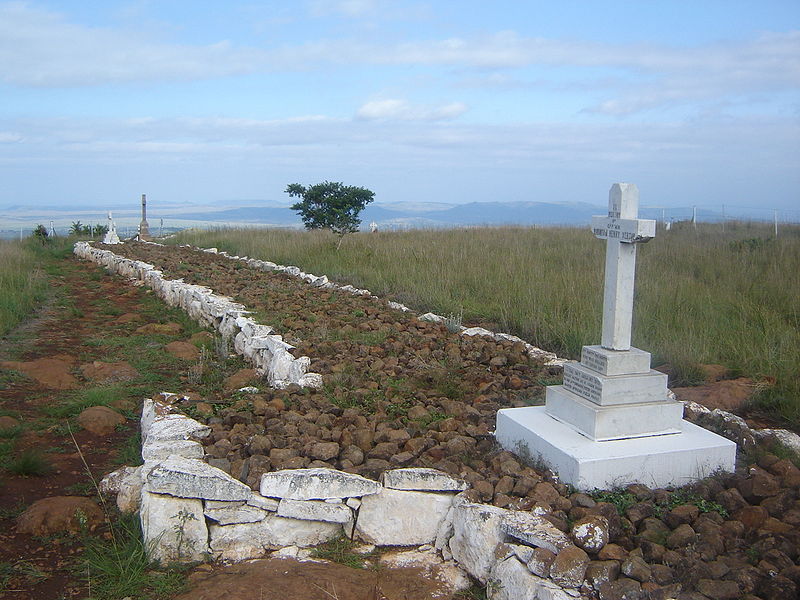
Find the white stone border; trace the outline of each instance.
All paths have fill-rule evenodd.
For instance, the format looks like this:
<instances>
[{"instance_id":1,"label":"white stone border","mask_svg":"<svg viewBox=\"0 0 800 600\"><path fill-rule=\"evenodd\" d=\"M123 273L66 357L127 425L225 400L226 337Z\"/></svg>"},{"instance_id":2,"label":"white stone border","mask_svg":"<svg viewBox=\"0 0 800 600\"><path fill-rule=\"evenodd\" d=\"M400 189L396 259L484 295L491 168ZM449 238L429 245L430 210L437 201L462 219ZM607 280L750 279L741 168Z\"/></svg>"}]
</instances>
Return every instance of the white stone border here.
<instances>
[{"instance_id":1,"label":"white stone border","mask_svg":"<svg viewBox=\"0 0 800 600\"><path fill-rule=\"evenodd\" d=\"M220 251L216 248L200 248L188 245L182 245L196 250L220 255L233 260L243 261L250 267L266 271L276 271L283 272L318 287L338 289L356 295L366 296L375 300L382 301L379 297L372 294L369 290L356 288L351 285L341 285L330 281L326 275L318 276L303 272L299 267L279 265L273 262L250 258L231 255L224 251ZM556 354L537 347L516 336L505 333L496 333L480 327L467 328L459 325L460 334L468 336L481 336L488 337L496 341L508 341L514 343L522 343L531 358L544 361L545 366L563 366L567 359L559 358ZM447 322L447 318L430 312L418 316L419 320L441 323ZM411 309L400 303L387 300L387 305L392 309L411 313Z\"/></svg>"},{"instance_id":2,"label":"white stone border","mask_svg":"<svg viewBox=\"0 0 800 600\"><path fill-rule=\"evenodd\" d=\"M489 597L496 600L535 597L563 600L586 597L578 590L584 583L583 572L567 582L557 571L542 574L537 548L558 555L562 550L577 551L569 536L556 528L540 514L510 510L472 502L462 493L469 484L438 470L408 468L385 471L381 482L333 469L317 468L284 470L262 474L258 492L204 461L202 444L195 439L208 436L211 428L175 411L169 401L178 397L164 392L162 401L144 400L141 421L144 464L136 468L125 467L103 479L101 490L118 492L117 503L122 512L139 512L144 540L152 558L162 562L190 562L207 559L234 561L263 557L278 549L282 556L299 554L297 548L308 548L343 535L380 547L416 547L419 551L437 555L488 586Z\"/></svg>"},{"instance_id":3,"label":"white stone border","mask_svg":"<svg viewBox=\"0 0 800 600\"><path fill-rule=\"evenodd\" d=\"M319 387L323 384L321 375L309 372L310 358L305 356L295 358L290 352L294 347L283 340L281 335L274 334L271 327L259 324L246 315L251 313L242 305L227 297L215 294L210 288L186 283L181 279L173 280L165 279L160 271L151 264L118 256L112 252L95 248L86 242L77 242L74 247L75 255L103 266L110 271L141 282L153 289L157 296L170 306L182 308L193 319L204 325L213 327L224 337L234 340L234 350L250 359L259 375L265 376L272 387L284 388L293 383L306 387Z\"/></svg>"}]
</instances>

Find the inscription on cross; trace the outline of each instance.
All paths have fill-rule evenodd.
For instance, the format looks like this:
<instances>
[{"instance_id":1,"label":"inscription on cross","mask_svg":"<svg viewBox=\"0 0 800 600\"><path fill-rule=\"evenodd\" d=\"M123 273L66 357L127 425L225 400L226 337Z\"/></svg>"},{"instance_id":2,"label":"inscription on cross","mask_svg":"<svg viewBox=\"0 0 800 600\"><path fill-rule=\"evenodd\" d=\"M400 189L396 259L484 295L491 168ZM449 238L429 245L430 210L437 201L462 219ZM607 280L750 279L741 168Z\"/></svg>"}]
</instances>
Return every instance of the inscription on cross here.
<instances>
[{"instance_id":1,"label":"inscription on cross","mask_svg":"<svg viewBox=\"0 0 800 600\"><path fill-rule=\"evenodd\" d=\"M634 287L636 244L648 241L654 237L656 225L654 220L638 219L639 192L636 184L619 183L612 185L609 192L608 215L592 217L592 230L596 237L607 240L605 271L602 336L601 345L607 349L623 351L630 350Z\"/></svg>"}]
</instances>

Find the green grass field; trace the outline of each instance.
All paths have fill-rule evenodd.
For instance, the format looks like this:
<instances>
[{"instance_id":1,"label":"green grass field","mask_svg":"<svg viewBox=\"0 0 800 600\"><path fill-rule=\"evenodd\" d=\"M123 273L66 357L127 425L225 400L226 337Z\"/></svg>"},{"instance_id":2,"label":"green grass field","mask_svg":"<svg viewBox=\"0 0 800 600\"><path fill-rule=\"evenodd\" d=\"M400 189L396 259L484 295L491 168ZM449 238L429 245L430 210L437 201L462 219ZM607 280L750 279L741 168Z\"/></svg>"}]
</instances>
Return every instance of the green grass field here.
<instances>
[{"instance_id":1,"label":"green grass field","mask_svg":"<svg viewBox=\"0 0 800 600\"><path fill-rule=\"evenodd\" d=\"M306 271L365 288L404 303L417 310L462 315L465 324L477 323L518 335L538 346L577 359L582 345L599 343L600 336L605 243L594 238L587 228L472 228L439 231L425 230L349 235L337 253L333 234L273 229L236 229L182 232L175 241L298 266ZM800 226L784 226L775 240L770 226L747 223L727 223L724 233L720 225L679 224L668 232L660 230L655 240L639 246L633 344L653 353L653 365L669 363L675 372L671 385L699 383L699 364L721 364L760 383L755 400L759 407L797 426L800 417Z\"/></svg>"}]
</instances>

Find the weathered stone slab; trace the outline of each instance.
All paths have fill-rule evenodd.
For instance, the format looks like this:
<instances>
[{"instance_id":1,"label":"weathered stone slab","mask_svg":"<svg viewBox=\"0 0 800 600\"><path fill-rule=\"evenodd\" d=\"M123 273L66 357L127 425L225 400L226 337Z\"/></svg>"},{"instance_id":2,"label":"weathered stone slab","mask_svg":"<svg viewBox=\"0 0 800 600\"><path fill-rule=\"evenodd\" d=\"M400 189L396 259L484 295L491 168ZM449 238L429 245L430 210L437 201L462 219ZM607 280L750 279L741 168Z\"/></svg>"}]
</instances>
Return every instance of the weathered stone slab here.
<instances>
[{"instance_id":1,"label":"weathered stone slab","mask_svg":"<svg viewBox=\"0 0 800 600\"><path fill-rule=\"evenodd\" d=\"M556 553L572 544L570 539L566 534L555 527L544 517L530 513L517 511L508 511L502 516L501 525L501 530L513 537L523 542L536 547L541 547Z\"/></svg>"},{"instance_id":2,"label":"weathered stone slab","mask_svg":"<svg viewBox=\"0 0 800 600\"><path fill-rule=\"evenodd\" d=\"M183 440L191 438L202 438L207 437L211 428L183 415L177 414L172 414L155 418L147 430L142 430L143 441L147 441L151 439L162 441L177 440Z\"/></svg>"},{"instance_id":3,"label":"weathered stone slab","mask_svg":"<svg viewBox=\"0 0 800 600\"><path fill-rule=\"evenodd\" d=\"M220 469L211 466L200 461L171 456L150 471L147 477L148 486L152 492L186 498L198 498L212 500L224 500L229 501L246 500L251 496L252 492L248 486L232 477Z\"/></svg>"},{"instance_id":4,"label":"weathered stone slab","mask_svg":"<svg viewBox=\"0 0 800 600\"><path fill-rule=\"evenodd\" d=\"M262 496L300 500L359 497L377 493L381 487L378 482L356 475L332 469L317 468L292 469L266 473L262 475L260 486L260 492Z\"/></svg>"},{"instance_id":5,"label":"weathered stone slab","mask_svg":"<svg viewBox=\"0 0 800 600\"><path fill-rule=\"evenodd\" d=\"M434 543L440 526L452 504L453 495L388 489L384 488L378 493L363 497L356 524L355 534L364 541L377 545L418 545Z\"/></svg>"},{"instance_id":6,"label":"weathered stone slab","mask_svg":"<svg viewBox=\"0 0 800 600\"><path fill-rule=\"evenodd\" d=\"M551 600L572 600L572 596L549 580L533 574L513 556L495 564L489 576L490 580L497 583L487 586L487 597L491 600L518 600L522 599Z\"/></svg>"},{"instance_id":7,"label":"weathered stone slab","mask_svg":"<svg viewBox=\"0 0 800 600\"><path fill-rule=\"evenodd\" d=\"M455 502L453 509L453 534L450 539L449 546L454 559L471 575L484 584L489 580L491 571L496 561L495 553L497 546L505 540L506 535L501 528L503 518L508 511L493 506L470 503L463 503Z\"/></svg>"},{"instance_id":8,"label":"weathered stone slab","mask_svg":"<svg viewBox=\"0 0 800 600\"><path fill-rule=\"evenodd\" d=\"M463 480L457 479L442 471L428 468L406 468L387 471L383 474L383 485L387 488L401 490L431 491L446 492L459 492L467 489L470 485Z\"/></svg>"},{"instance_id":9,"label":"weathered stone slab","mask_svg":"<svg viewBox=\"0 0 800 600\"><path fill-rule=\"evenodd\" d=\"M272 498L267 498L257 493L253 492L246 502L248 505L271 512L276 512L279 505L279 501Z\"/></svg>"},{"instance_id":10,"label":"weathered stone slab","mask_svg":"<svg viewBox=\"0 0 800 600\"><path fill-rule=\"evenodd\" d=\"M260 557L270 550L292 545L302 547L314 546L339 536L343 532L340 524L317 521L299 520L270 515L258 523L226 525L210 525L209 530L211 551L216 559L236 561Z\"/></svg>"},{"instance_id":11,"label":"weathered stone slab","mask_svg":"<svg viewBox=\"0 0 800 600\"><path fill-rule=\"evenodd\" d=\"M296 500L285 498L280 501L277 511L278 516L297 519L322 521L345 524L354 519L353 511L346 505L342 503L335 504L319 500Z\"/></svg>"},{"instance_id":12,"label":"weathered stone slab","mask_svg":"<svg viewBox=\"0 0 800 600\"><path fill-rule=\"evenodd\" d=\"M205 516L211 519L221 525L225 525L241 523L252 523L262 521L269 513L265 510L246 504L243 502L232 502L206 501L204 511Z\"/></svg>"},{"instance_id":13,"label":"weathered stone slab","mask_svg":"<svg viewBox=\"0 0 800 600\"><path fill-rule=\"evenodd\" d=\"M565 389L594 403L602 406L662 401L666 398L667 382L667 375L654 370L643 373L623 374L609 376L598 373L579 363L567 363L564 367L564 377L563 384Z\"/></svg>"},{"instance_id":14,"label":"weathered stone slab","mask_svg":"<svg viewBox=\"0 0 800 600\"><path fill-rule=\"evenodd\" d=\"M163 460L172 455L178 456L189 459L201 459L205 456L203 447L200 443L190 440L161 440L155 439L151 436L142 446L142 458L145 460Z\"/></svg>"},{"instance_id":15,"label":"weathered stone slab","mask_svg":"<svg viewBox=\"0 0 800 600\"><path fill-rule=\"evenodd\" d=\"M175 562L190 562L202 560L208 551L208 533L204 516L202 501L151 493L145 489L142 493L140 516L145 547L149 549L151 559L164 563Z\"/></svg>"}]
</instances>

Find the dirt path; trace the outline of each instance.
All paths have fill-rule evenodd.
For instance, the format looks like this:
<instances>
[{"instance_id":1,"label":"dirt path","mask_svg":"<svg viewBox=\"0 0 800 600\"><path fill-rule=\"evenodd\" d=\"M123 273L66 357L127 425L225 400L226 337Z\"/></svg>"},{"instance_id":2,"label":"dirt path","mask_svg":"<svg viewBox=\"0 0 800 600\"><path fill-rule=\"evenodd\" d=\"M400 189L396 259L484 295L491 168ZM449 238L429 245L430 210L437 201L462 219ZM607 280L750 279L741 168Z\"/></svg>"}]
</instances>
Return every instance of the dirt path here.
<instances>
[{"instance_id":1,"label":"dirt path","mask_svg":"<svg viewBox=\"0 0 800 600\"><path fill-rule=\"evenodd\" d=\"M197 329L176 311L165 308L148 290L133 286L90 265L70 258L56 265L60 274L52 278L53 300L33 318L0 340L0 451L0 599L29 600L55 600L104 596L97 591L98 573L87 573L81 558L87 541L111 538L107 524L100 523L91 531L68 531L49 521L36 534L18 531L19 518L40 499L80 496L100 504L94 482L123 462L130 464L137 459L137 411L141 397L165 390L190 391L195 400L217 405L224 401L224 377L232 375L245 365L233 359L200 381L190 381L189 372L195 362L173 358L165 349L170 342L188 340ZM354 569L333 563L311 563L274 559L227 567L204 565L189 575L190 591L183 597L275 600L324 599L354 600L451 598L440 582L416 569ZM124 423L99 435L81 427L77 417L85 407L97 404L108 405L125 417ZM148 586L136 597L171 598L175 593ZM18 474L14 472L22 457L35 457L37 462ZM112 497L106 514L116 519Z\"/></svg>"}]
</instances>

